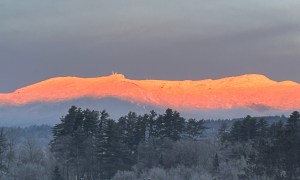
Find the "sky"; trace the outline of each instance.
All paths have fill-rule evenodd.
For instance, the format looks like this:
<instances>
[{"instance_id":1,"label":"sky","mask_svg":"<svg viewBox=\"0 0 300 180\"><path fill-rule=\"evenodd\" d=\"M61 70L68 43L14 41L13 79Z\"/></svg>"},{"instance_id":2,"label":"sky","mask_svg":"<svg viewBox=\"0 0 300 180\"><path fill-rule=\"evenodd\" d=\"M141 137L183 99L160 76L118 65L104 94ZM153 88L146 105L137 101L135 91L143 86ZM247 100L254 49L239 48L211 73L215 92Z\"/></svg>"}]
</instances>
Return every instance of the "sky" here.
<instances>
[{"instance_id":1,"label":"sky","mask_svg":"<svg viewBox=\"0 0 300 180\"><path fill-rule=\"evenodd\" d=\"M114 72L123 73L127 78L136 79L159 79L180 80L189 79L194 80L210 78L214 79L251 73L263 74L274 80L289 80L300 82L300 0L243 0L174 0L170 1L164 0L66 0L0 0L0 93L10 92L16 89L48 78L60 76L69 76L92 77L108 75Z\"/></svg>"}]
</instances>

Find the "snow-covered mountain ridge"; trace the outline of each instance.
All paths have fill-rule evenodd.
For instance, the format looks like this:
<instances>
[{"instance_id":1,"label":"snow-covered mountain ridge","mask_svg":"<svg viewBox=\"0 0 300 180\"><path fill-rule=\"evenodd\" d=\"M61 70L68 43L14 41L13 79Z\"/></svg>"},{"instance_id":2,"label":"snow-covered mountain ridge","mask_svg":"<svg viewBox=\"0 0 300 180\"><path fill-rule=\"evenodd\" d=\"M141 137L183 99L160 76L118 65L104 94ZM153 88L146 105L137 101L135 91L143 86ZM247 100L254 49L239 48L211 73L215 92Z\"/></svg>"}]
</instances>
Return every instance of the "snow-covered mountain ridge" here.
<instances>
[{"instance_id":1,"label":"snow-covered mountain ridge","mask_svg":"<svg viewBox=\"0 0 300 180\"><path fill-rule=\"evenodd\" d=\"M300 109L300 84L290 81L277 82L270 79L265 76L257 74L250 74L213 80L212 79L200 80L166 81L168 80L135 80L127 79L123 74L114 74L109 76L90 78L68 77L59 77L53 78L43 81L18 89L13 92L0 94L0 106L4 106L8 105L15 106L30 104L32 103L55 102L74 100L82 98L93 98L97 99L106 98L115 98L136 103L140 103L160 107L167 107L179 109L221 109L244 108L256 109L260 111L269 109L286 110Z\"/></svg>"}]
</instances>

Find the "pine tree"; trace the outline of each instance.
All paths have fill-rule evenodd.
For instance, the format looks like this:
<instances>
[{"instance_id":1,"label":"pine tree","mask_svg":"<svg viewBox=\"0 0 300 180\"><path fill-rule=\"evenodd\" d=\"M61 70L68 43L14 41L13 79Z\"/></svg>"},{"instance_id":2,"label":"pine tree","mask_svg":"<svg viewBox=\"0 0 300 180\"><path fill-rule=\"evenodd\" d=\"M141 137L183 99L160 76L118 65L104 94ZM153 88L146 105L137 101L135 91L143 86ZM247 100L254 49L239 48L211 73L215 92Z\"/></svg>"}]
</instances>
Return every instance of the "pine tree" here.
<instances>
[{"instance_id":1,"label":"pine tree","mask_svg":"<svg viewBox=\"0 0 300 180\"><path fill-rule=\"evenodd\" d=\"M129 112L128 115L124 116L119 119L118 124L117 123L119 133L122 143L126 144L133 154L136 153L137 149L137 145L139 144L139 137L137 136L138 132L137 126L138 116L133 112Z\"/></svg>"},{"instance_id":2,"label":"pine tree","mask_svg":"<svg viewBox=\"0 0 300 180\"><path fill-rule=\"evenodd\" d=\"M175 129L172 129L171 138L172 139L176 141L180 140L181 139L185 129L185 119L182 117L181 117L179 112L175 111L174 110L173 117L173 125L174 123L173 128Z\"/></svg>"},{"instance_id":3,"label":"pine tree","mask_svg":"<svg viewBox=\"0 0 300 180\"><path fill-rule=\"evenodd\" d=\"M287 177L290 179L294 179L300 176L300 153L299 155L300 149L300 116L299 112L295 111L290 115L290 116L287 121L284 136L281 141L279 141L283 150L285 159L284 158L285 170L287 173Z\"/></svg>"},{"instance_id":4,"label":"pine tree","mask_svg":"<svg viewBox=\"0 0 300 180\"><path fill-rule=\"evenodd\" d=\"M52 130L53 138L50 143L50 149L54 155L61 164L66 171L66 178L70 178L70 176L74 176L78 178L82 176L92 176L92 172L94 164L95 154L92 152L95 152L95 142L96 130L97 124L99 120L99 113L96 111L91 111L87 109L83 111L75 106L72 106L69 110L67 115L61 118L61 122L55 125Z\"/></svg>"},{"instance_id":5,"label":"pine tree","mask_svg":"<svg viewBox=\"0 0 300 180\"><path fill-rule=\"evenodd\" d=\"M136 143L136 147L142 142L146 141L146 132L148 116L149 115L145 114L142 116L138 116L137 121L135 127L135 131Z\"/></svg>"},{"instance_id":6,"label":"pine tree","mask_svg":"<svg viewBox=\"0 0 300 180\"><path fill-rule=\"evenodd\" d=\"M0 131L0 172L6 170L6 167L4 163L4 154L7 149L7 141L4 135L3 130L2 128Z\"/></svg>"},{"instance_id":7,"label":"pine tree","mask_svg":"<svg viewBox=\"0 0 300 180\"><path fill-rule=\"evenodd\" d=\"M87 178L90 179L94 179L94 176L96 176L97 168L96 151L96 140L97 132L98 128L97 128L100 122L99 116L100 116L99 112L97 111L87 109L83 111L84 118L82 126L84 132L83 141L82 143L84 148L83 159L82 164L86 170Z\"/></svg>"},{"instance_id":8,"label":"pine tree","mask_svg":"<svg viewBox=\"0 0 300 180\"><path fill-rule=\"evenodd\" d=\"M224 142L229 140L229 133L227 124L224 120L224 122L222 122L221 126L218 131L218 136L222 145Z\"/></svg>"},{"instance_id":9,"label":"pine tree","mask_svg":"<svg viewBox=\"0 0 300 180\"><path fill-rule=\"evenodd\" d=\"M175 141L180 140L183 134L185 126L185 119L181 117L179 113L171 109L167 109L164 115L159 115L156 122L157 131L157 135L161 138L168 138Z\"/></svg>"},{"instance_id":10,"label":"pine tree","mask_svg":"<svg viewBox=\"0 0 300 180\"><path fill-rule=\"evenodd\" d=\"M270 126L270 127L267 132L269 136L270 137L275 140L275 139L277 140L283 135L284 131L284 125L282 121L277 122L273 123Z\"/></svg>"},{"instance_id":11,"label":"pine tree","mask_svg":"<svg viewBox=\"0 0 300 180\"><path fill-rule=\"evenodd\" d=\"M243 120L239 120L233 123L233 125L230 132L230 138L231 142L246 142L249 140L253 140L257 135L257 122L256 118L252 118L251 116L246 116Z\"/></svg>"},{"instance_id":12,"label":"pine tree","mask_svg":"<svg viewBox=\"0 0 300 180\"><path fill-rule=\"evenodd\" d=\"M118 132L119 139L123 149L124 159L127 163L127 167L130 167L136 163L138 155L137 154L137 150L138 146L141 142L145 140L146 128L146 123L145 119L141 116L137 116L137 114L133 112L129 112L127 115L120 118L117 124Z\"/></svg>"},{"instance_id":13,"label":"pine tree","mask_svg":"<svg viewBox=\"0 0 300 180\"><path fill-rule=\"evenodd\" d=\"M151 112L150 110L150 114L146 117L148 117L147 121L148 133L149 131L148 135L148 139L153 138L151 137L155 137L157 136L156 127L155 125L156 121L157 114L153 109Z\"/></svg>"},{"instance_id":14,"label":"pine tree","mask_svg":"<svg viewBox=\"0 0 300 180\"><path fill-rule=\"evenodd\" d=\"M268 136L264 138L258 136L259 140L252 146L256 149L256 152L251 156L247 162L250 166L249 170L255 174L258 175L266 174L270 177L274 179L298 179L300 175L300 154L299 156L300 148L300 128L299 124L300 120L300 114L295 111L290 116L285 125L281 121L274 123L268 128L265 123L261 119L258 123L258 132L262 134L262 127L267 129Z\"/></svg>"},{"instance_id":15,"label":"pine tree","mask_svg":"<svg viewBox=\"0 0 300 180\"><path fill-rule=\"evenodd\" d=\"M110 121L108 113L105 111L103 111L99 114L101 114L96 137L96 155L98 163L98 170L100 173L100 178L104 179L104 177L108 175L105 174L107 174L105 170L106 163L106 159L105 158L108 153L109 149L109 141L108 141L110 137L109 136L108 125L108 121Z\"/></svg>"},{"instance_id":16,"label":"pine tree","mask_svg":"<svg viewBox=\"0 0 300 180\"><path fill-rule=\"evenodd\" d=\"M286 128L287 132L290 133L296 133L299 129L300 123L299 125L300 121L300 115L298 111L294 111L290 116L287 121Z\"/></svg>"},{"instance_id":17,"label":"pine tree","mask_svg":"<svg viewBox=\"0 0 300 180\"><path fill-rule=\"evenodd\" d=\"M61 174L58 166L55 166L52 177L52 180L63 180L63 178Z\"/></svg>"},{"instance_id":18,"label":"pine tree","mask_svg":"<svg viewBox=\"0 0 300 180\"><path fill-rule=\"evenodd\" d=\"M119 170L123 170L127 169L125 160L129 159L128 158L129 151L126 147L125 145L120 142L120 138L118 134L117 124L113 120L109 119L105 119L107 120L102 120L101 126L99 126L99 130L97 138L97 159L99 163L100 179L109 179Z\"/></svg>"},{"instance_id":19,"label":"pine tree","mask_svg":"<svg viewBox=\"0 0 300 180\"><path fill-rule=\"evenodd\" d=\"M242 123L241 121L238 121L234 122L232 127L231 128L230 132L230 136L229 138L231 142L239 142L243 140L244 139L244 135Z\"/></svg>"},{"instance_id":20,"label":"pine tree","mask_svg":"<svg viewBox=\"0 0 300 180\"><path fill-rule=\"evenodd\" d=\"M83 128L85 132L87 137L94 137L96 133L97 129L97 125L99 124L99 112L94 110L92 111L88 109L87 109L82 112L84 116L83 124Z\"/></svg>"},{"instance_id":21,"label":"pine tree","mask_svg":"<svg viewBox=\"0 0 300 180\"><path fill-rule=\"evenodd\" d=\"M219 171L219 160L218 155L216 152L213 162L213 174L217 174Z\"/></svg>"},{"instance_id":22,"label":"pine tree","mask_svg":"<svg viewBox=\"0 0 300 180\"><path fill-rule=\"evenodd\" d=\"M263 118L262 118L258 121L257 126L257 137L258 135L261 139L262 138L266 137L268 128L268 122Z\"/></svg>"},{"instance_id":23,"label":"pine tree","mask_svg":"<svg viewBox=\"0 0 300 180\"><path fill-rule=\"evenodd\" d=\"M204 121L202 120L197 121L196 119L189 119L186 124L185 133L187 134L189 138L196 138L202 134L204 129L205 129L204 125Z\"/></svg>"},{"instance_id":24,"label":"pine tree","mask_svg":"<svg viewBox=\"0 0 300 180\"><path fill-rule=\"evenodd\" d=\"M247 117L242 120L242 130L241 132L242 136L242 140L245 141L252 140L256 137L257 133L257 122L256 118L252 118L252 117L248 115Z\"/></svg>"}]
</instances>

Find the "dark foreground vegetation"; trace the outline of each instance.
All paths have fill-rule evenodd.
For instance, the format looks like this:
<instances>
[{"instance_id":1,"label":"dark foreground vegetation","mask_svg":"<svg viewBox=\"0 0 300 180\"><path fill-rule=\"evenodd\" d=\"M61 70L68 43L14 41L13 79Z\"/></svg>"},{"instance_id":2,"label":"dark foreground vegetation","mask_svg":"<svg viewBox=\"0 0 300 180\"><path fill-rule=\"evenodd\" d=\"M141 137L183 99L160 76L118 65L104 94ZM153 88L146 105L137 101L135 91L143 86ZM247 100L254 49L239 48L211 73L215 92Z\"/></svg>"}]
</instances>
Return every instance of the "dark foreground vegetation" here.
<instances>
[{"instance_id":1,"label":"dark foreground vegetation","mask_svg":"<svg viewBox=\"0 0 300 180\"><path fill-rule=\"evenodd\" d=\"M73 106L55 127L43 126L36 126L25 128L3 128L0 132L0 179L11 180L103 180L109 179L118 180L201 180L233 180L237 179L276 180L293 180L300 179L300 114L295 110L286 121L279 120L270 122L263 118L255 118L248 116L242 119L233 121L223 121L209 122L220 127L214 134L203 120L188 119L182 118L178 112L168 109L160 115L153 111L148 114L141 115L131 112L117 120L111 119L106 111L99 112L87 109L83 110Z\"/></svg>"}]
</instances>

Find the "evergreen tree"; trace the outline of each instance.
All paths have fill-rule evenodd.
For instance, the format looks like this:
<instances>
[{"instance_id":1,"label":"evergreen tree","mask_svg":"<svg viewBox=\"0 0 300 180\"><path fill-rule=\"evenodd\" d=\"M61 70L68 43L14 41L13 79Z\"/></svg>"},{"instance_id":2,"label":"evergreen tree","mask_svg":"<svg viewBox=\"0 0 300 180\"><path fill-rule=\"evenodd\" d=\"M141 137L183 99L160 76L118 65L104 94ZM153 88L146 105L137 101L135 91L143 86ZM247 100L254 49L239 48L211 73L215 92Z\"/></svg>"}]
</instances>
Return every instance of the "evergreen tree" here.
<instances>
[{"instance_id":1,"label":"evergreen tree","mask_svg":"<svg viewBox=\"0 0 300 180\"><path fill-rule=\"evenodd\" d=\"M230 138L231 142L246 142L249 140L253 140L257 135L257 122L256 118L252 118L251 116L246 116L243 120L239 120L233 123L233 125L230 131Z\"/></svg>"},{"instance_id":2,"label":"evergreen tree","mask_svg":"<svg viewBox=\"0 0 300 180\"><path fill-rule=\"evenodd\" d=\"M262 118L258 121L257 126L257 137L258 135L261 139L262 138L266 137L268 129L268 122L263 118Z\"/></svg>"},{"instance_id":3,"label":"evergreen tree","mask_svg":"<svg viewBox=\"0 0 300 180\"><path fill-rule=\"evenodd\" d=\"M270 126L270 127L267 132L269 136L270 137L275 140L278 140L283 135L284 131L284 125L282 121L280 121L278 122L272 123Z\"/></svg>"},{"instance_id":4,"label":"evergreen tree","mask_svg":"<svg viewBox=\"0 0 300 180\"><path fill-rule=\"evenodd\" d=\"M153 110L151 110L149 116L148 114L147 118L146 122L147 120L148 134L148 138L150 139L151 137L155 137L157 136L156 127L155 125L156 121L157 113Z\"/></svg>"},{"instance_id":5,"label":"evergreen tree","mask_svg":"<svg viewBox=\"0 0 300 180\"><path fill-rule=\"evenodd\" d=\"M83 156L84 161L82 163L84 166L85 171L87 175L86 175L88 179L95 179L93 178L97 176L97 161L95 157L96 157L96 138L97 134L98 126L100 122L100 113L97 111L87 109L83 111L84 118L83 123L84 136L84 140L82 143L84 147L84 158Z\"/></svg>"},{"instance_id":6,"label":"evergreen tree","mask_svg":"<svg viewBox=\"0 0 300 180\"><path fill-rule=\"evenodd\" d=\"M232 127L230 131L230 141L233 142L238 142L243 140L244 136L243 128L242 123L241 121L238 121L234 122Z\"/></svg>"},{"instance_id":7,"label":"evergreen tree","mask_svg":"<svg viewBox=\"0 0 300 180\"><path fill-rule=\"evenodd\" d=\"M0 173L5 170L6 170L6 167L4 163L4 154L7 149L7 141L4 135L3 130L2 128L0 131Z\"/></svg>"},{"instance_id":8,"label":"evergreen tree","mask_svg":"<svg viewBox=\"0 0 300 180\"><path fill-rule=\"evenodd\" d=\"M265 123L261 119L258 123L258 130L259 134L264 134L262 129L266 129L268 136L265 136L265 138L259 137L258 138L253 145L253 147L256 151L249 158L247 163L249 164L248 170L253 174L261 176L265 174L272 179L289 180L299 179L300 175L300 162L300 154L299 156L300 148L300 131L299 127L300 117L299 113L295 111L290 116L285 126L283 124L281 121L274 123L268 128Z\"/></svg>"},{"instance_id":9,"label":"evergreen tree","mask_svg":"<svg viewBox=\"0 0 300 180\"><path fill-rule=\"evenodd\" d=\"M111 132L109 130L108 121L111 121L108 114L105 110L100 113L100 121L98 127L96 138L96 155L98 163L98 171L100 172L99 176L104 179L106 177L107 179L108 174L105 170L106 162L106 155L110 152L108 152L110 147L109 140Z\"/></svg>"},{"instance_id":10,"label":"evergreen tree","mask_svg":"<svg viewBox=\"0 0 300 180\"><path fill-rule=\"evenodd\" d=\"M294 111L290 116L287 121L286 128L286 132L291 134L296 133L297 133L298 129L299 131L300 121L300 115L298 111Z\"/></svg>"},{"instance_id":11,"label":"evergreen tree","mask_svg":"<svg viewBox=\"0 0 300 180\"><path fill-rule=\"evenodd\" d=\"M242 120L242 130L241 132L242 136L242 140L245 141L252 140L256 137L257 133L257 122L256 118L252 118L252 117L248 115L247 117Z\"/></svg>"},{"instance_id":12,"label":"evergreen tree","mask_svg":"<svg viewBox=\"0 0 300 180\"><path fill-rule=\"evenodd\" d=\"M148 118L148 114L144 114L143 116L138 116L138 117L135 128L136 129L135 134L135 135L137 138L137 143L138 141L137 145L141 143L142 142L146 141L146 134L147 124Z\"/></svg>"},{"instance_id":13,"label":"evergreen tree","mask_svg":"<svg viewBox=\"0 0 300 180\"><path fill-rule=\"evenodd\" d=\"M213 165L213 174L217 174L219 171L219 161L218 154L216 153L214 158Z\"/></svg>"},{"instance_id":14,"label":"evergreen tree","mask_svg":"<svg viewBox=\"0 0 300 180\"><path fill-rule=\"evenodd\" d=\"M156 124L158 136L161 138L169 138L175 141L180 140L184 131L185 123L185 119L181 117L179 113L176 111L171 110L173 109L167 109L164 115L159 115L159 116L156 122L158 123Z\"/></svg>"},{"instance_id":15,"label":"evergreen tree","mask_svg":"<svg viewBox=\"0 0 300 180\"><path fill-rule=\"evenodd\" d=\"M290 115L290 116L287 121L286 128L284 135L284 137L279 141L279 146L281 145L282 148L284 153L284 163L282 163L286 166L284 168L289 179L295 179L299 178L300 174L300 153L299 155L300 149L300 116L299 112L295 111Z\"/></svg>"},{"instance_id":16,"label":"evergreen tree","mask_svg":"<svg viewBox=\"0 0 300 180\"><path fill-rule=\"evenodd\" d=\"M176 141L181 139L183 132L184 134L185 126L185 119L182 117L181 117L179 112L175 111L173 113L173 121L172 121L174 125L173 124L173 128L171 132L171 139L175 140ZM197 123L197 128L199 127ZM200 124L201 126L201 122ZM200 125L200 129L201 127Z\"/></svg>"},{"instance_id":17,"label":"evergreen tree","mask_svg":"<svg viewBox=\"0 0 300 180\"><path fill-rule=\"evenodd\" d=\"M64 171L67 179L73 176L76 178L79 178L85 176L92 177L92 170L95 165L94 160L95 154L92 152L95 152L95 140L97 124L99 120L99 113L96 111L91 111L87 109L83 111L75 106L72 106L69 110L67 115L61 118L61 122L55 125L52 130L53 138L50 143L50 149L66 171Z\"/></svg>"},{"instance_id":18,"label":"evergreen tree","mask_svg":"<svg viewBox=\"0 0 300 180\"><path fill-rule=\"evenodd\" d=\"M218 131L218 137L220 140L221 144L225 143L224 142L229 140L229 132L228 127L226 122L225 121L221 123L221 126Z\"/></svg>"},{"instance_id":19,"label":"evergreen tree","mask_svg":"<svg viewBox=\"0 0 300 180\"><path fill-rule=\"evenodd\" d=\"M127 166L126 165L128 157L129 152L125 145L120 142L120 138L118 134L117 124L113 120L109 119L105 120L104 120L99 128L99 132L97 138L97 158L99 163L100 179L110 179L117 171L118 170L126 170Z\"/></svg>"},{"instance_id":20,"label":"evergreen tree","mask_svg":"<svg viewBox=\"0 0 300 180\"><path fill-rule=\"evenodd\" d=\"M202 135L204 128L205 130L204 124L204 120L200 120L198 121L194 119L189 119L187 123L186 122L186 127L185 131L189 138L196 138L200 136L201 135Z\"/></svg>"},{"instance_id":21,"label":"evergreen tree","mask_svg":"<svg viewBox=\"0 0 300 180\"><path fill-rule=\"evenodd\" d=\"M138 144L141 137L138 136L139 132L139 130L137 124L139 118L138 117L135 112L129 112L128 115L121 117L118 122L118 132L120 136L122 143L126 144L132 153L133 154L135 154L136 153Z\"/></svg>"},{"instance_id":22,"label":"evergreen tree","mask_svg":"<svg viewBox=\"0 0 300 180\"><path fill-rule=\"evenodd\" d=\"M94 137L97 131L97 126L99 123L99 112L94 110L92 111L88 109L87 109L82 112L84 116L83 124L83 128L85 132L87 137Z\"/></svg>"},{"instance_id":23,"label":"evergreen tree","mask_svg":"<svg viewBox=\"0 0 300 180\"><path fill-rule=\"evenodd\" d=\"M52 180L63 180L63 178L61 174L58 166L55 166L52 177Z\"/></svg>"}]
</instances>

